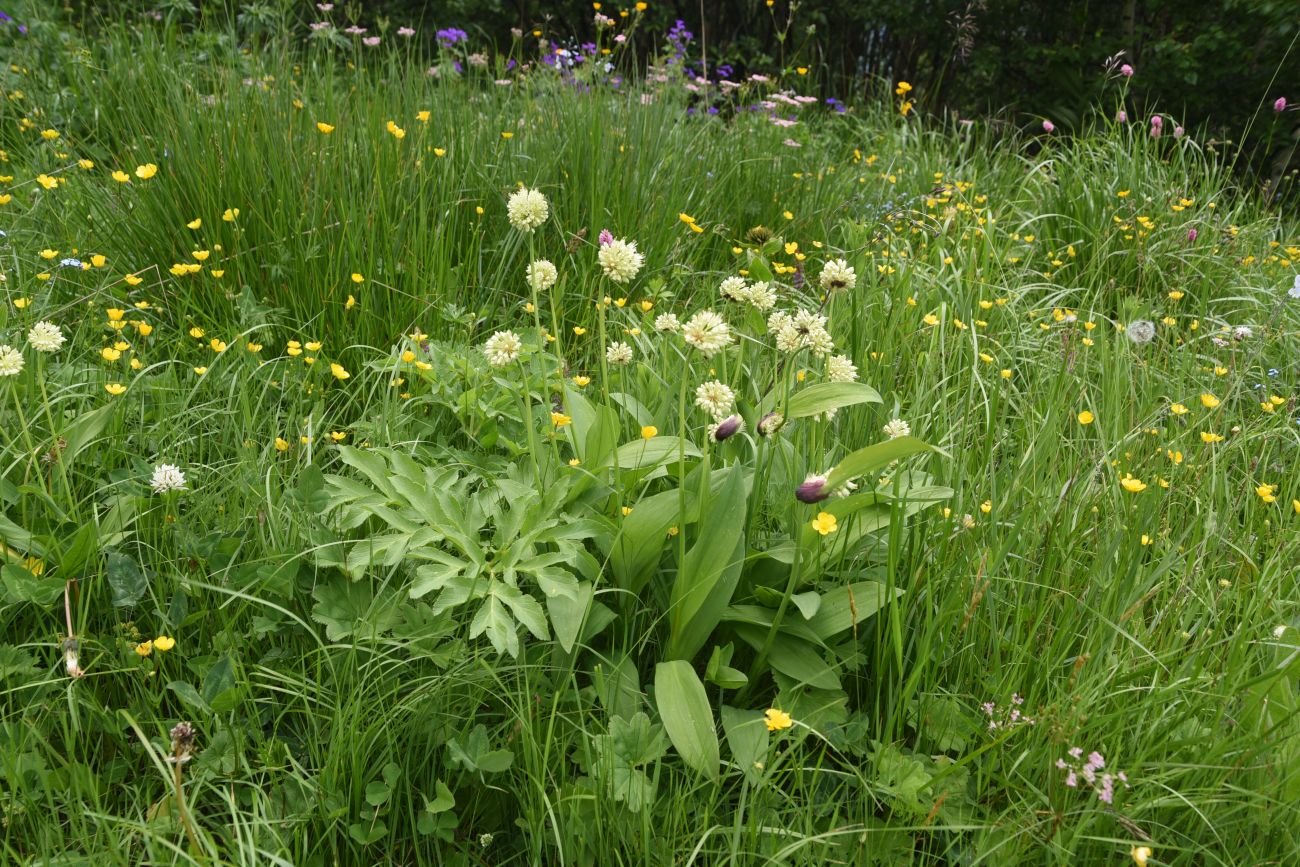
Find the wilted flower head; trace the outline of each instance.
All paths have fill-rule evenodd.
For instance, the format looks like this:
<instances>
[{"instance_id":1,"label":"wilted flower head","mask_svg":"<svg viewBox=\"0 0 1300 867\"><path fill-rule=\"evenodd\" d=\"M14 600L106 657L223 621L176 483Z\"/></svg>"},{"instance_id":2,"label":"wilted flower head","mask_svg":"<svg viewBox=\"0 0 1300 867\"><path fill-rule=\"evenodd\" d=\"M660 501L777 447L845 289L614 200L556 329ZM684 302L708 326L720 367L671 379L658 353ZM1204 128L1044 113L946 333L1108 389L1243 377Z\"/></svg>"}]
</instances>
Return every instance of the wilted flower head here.
<instances>
[{"instance_id":1,"label":"wilted flower head","mask_svg":"<svg viewBox=\"0 0 1300 867\"><path fill-rule=\"evenodd\" d=\"M79 641L75 638L69 637L63 641L63 648L65 660L65 668L69 676L74 678L78 678L84 675L84 671L79 667Z\"/></svg>"},{"instance_id":2,"label":"wilted flower head","mask_svg":"<svg viewBox=\"0 0 1300 867\"><path fill-rule=\"evenodd\" d=\"M768 412L758 423L758 430L761 435L767 437L771 436L778 432L784 425L784 418L782 414L777 412Z\"/></svg>"},{"instance_id":3,"label":"wilted flower head","mask_svg":"<svg viewBox=\"0 0 1300 867\"><path fill-rule=\"evenodd\" d=\"M507 204L507 213L510 224L519 231L531 233L549 218L549 206L545 195L539 191L525 187L518 190L509 197Z\"/></svg>"},{"instance_id":4,"label":"wilted flower head","mask_svg":"<svg viewBox=\"0 0 1300 867\"><path fill-rule=\"evenodd\" d=\"M717 380L710 380L698 386L695 392L695 404L706 411L716 419L720 420L729 414L734 404L735 399L733 391L725 384Z\"/></svg>"},{"instance_id":5,"label":"wilted flower head","mask_svg":"<svg viewBox=\"0 0 1300 867\"><path fill-rule=\"evenodd\" d=\"M186 478L178 466L167 464L162 464L155 467L150 483L154 493L163 494L172 491L181 491L186 489Z\"/></svg>"},{"instance_id":6,"label":"wilted flower head","mask_svg":"<svg viewBox=\"0 0 1300 867\"><path fill-rule=\"evenodd\" d=\"M606 277L617 283L627 283L633 280L644 264L644 256L638 252L634 241L629 242L621 239L614 239L599 246L598 261Z\"/></svg>"},{"instance_id":7,"label":"wilted flower head","mask_svg":"<svg viewBox=\"0 0 1300 867\"><path fill-rule=\"evenodd\" d=\"M1232 334L1234 340L1239 341L1244 341L1250 339L1253 335L1253 330L1248 326L1242 325L1234 328Z\"/></svg>"},{"instance_id":8,"label":"wilted flower head","mask_svg":"<svg viewBox=\"0 0 1300 867\"><path fill-rule=\"evenodd\" d=\"M709 426L707 432L709 438L715 442L722 442L744 429L744 419L735 413Z\"/></svg>"},{"instance_id":9,"label":"wilted flower head","mask_svg":"<svg viewBox=\"0 0 1300 867\"><path fill-rule=\"evenodd\" d=\"M1129 324L1126 328L1126 333L1132 342L1139 345L1148 343L1155 337L1155 326L1150 320L1140 319Z\"/></svg>"},{"instance_id":10,"label":"wilted flower head","mask_svg":"<svg viewBox=\"0 0 1300 867\"><path fill-rule=\"evenodd\" d=\"M551 288L556 282L558 278L558 272L556 266L548 260L540 259L531 263L526 270L526 279L530 288L537 292L542 292Z\"/></svg>"},{"instance_id":11,"label":"wilted flower head","mask_svg":"<svg viewBox=\"0 0 1300 867\"><path fill-rule=\"evenodd\" d=\"M24 366L24 359L21 353L17 350L7 345L0 344L0 376L11 376L16 375L21 372Z\"/></svg>"},{"instance_id":12,"label":"wilted flower head","mask_svg":"<svg viewBox=\"0 0 1300 867\"><path fill-rule=\"evenodd\" d=\"M496 331L485 343L483 347L483 353L492 367L502 367L518 359L522 350L522 342L519 336L514 331Z\"/></svg>"},{"instance_id":13,"label":"wilted flower head","mask_svg":"<svg viewBox=\"0 0 1300 867\"><path fill-rule=\"evenodd\" d=\"M729 327L719 314L709 309L695 313L683 326L683 339L698 350L707 358L731 344L733 340Z\"/></svg>"},{"instance_id":14,"label":"wilted flower head","mask_svg":"<svg viewBox=\"0 0 1300 867\"><path fill-rule=\"evenodd\" d=\"M856 288L856 272L843 258L837 258L826 263L819 276L819 284L823 290L830 292Z\"/></svg>"},{"instance_id":15,"label":"wilted flower head","mask_svg":"<svg viewBox=\"0 0 1300 867\"><path fill-rule=\"evenodd\" d=\"M606 354L606 358L607 362L618 365L625 365L631 362L633 355L633 350L627 343L619 341L610 344L607 349Z\"/></svg>"},{"instance_id":16,"label":"wilted flower head","mask_svg":"<svg viewBox=\"0 0 1300 867\"><path fill-rule=\"evenodd\" d=\"M36 350L40 352L51 353L58 351L65 342L65 337L58 326L48 321L41 321L34 324L28 333L28 343Z\"/></svg>"},{"instance_id":17,"label":"wilted flower head","mask_svg":"<svg viewBox=\"0 0 1300 867\"><path fill-rule=\"evenodd\" d=\"M197 732L191 723L182 721L170 730L171 746L171 755L167 761L176 764L180 764L189 761L192 755Z\"/></svg>"}]
</instances>

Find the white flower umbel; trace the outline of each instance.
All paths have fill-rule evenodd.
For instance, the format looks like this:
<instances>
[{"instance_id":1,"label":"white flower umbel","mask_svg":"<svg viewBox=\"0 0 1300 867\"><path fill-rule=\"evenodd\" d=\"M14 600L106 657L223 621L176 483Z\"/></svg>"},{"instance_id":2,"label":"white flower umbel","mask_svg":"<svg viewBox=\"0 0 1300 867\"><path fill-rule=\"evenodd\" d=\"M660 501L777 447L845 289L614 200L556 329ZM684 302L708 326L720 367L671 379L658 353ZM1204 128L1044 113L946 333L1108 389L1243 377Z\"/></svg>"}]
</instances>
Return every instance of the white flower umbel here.
<instances>
[{"instance_id":1,"label":"white flower umbel","mask_svg":"<svg viewBox=\"0 0 1300 867\"><path fill-rule=\"evenodd\" d=\"M747 293L747 288L745 279L738 276L730 276L722 281L719 290L722 297L734 301L742 301L746 299Z\"/></svg>"},{"instance_id":2,"label":"white flower umbel","mask_svg":"<svg viewBox=\"0 0 1300 867\"><path fill-rule=\"evenodd\" d=\"M677 332L681 330L681 324L677 316L672 313L665 313L658 316L654 322L654 327L656 331L665 332Z\"/></svg>"},{"instance_id":3,"label":"white flower umbel","mask_svg":"<svg viewBox=\"0 0 1300 867\"><path fill-rule=\"evenodd\" d=\"M526 280L529 287L536 292L544 292L551 288L558 280L558 270L553 263L545 259L540 259L531 263L526 270Z\"/></svg>"},{"instance_id":4,"label":"white flower umbel","mask_svg":"<svg viewBox=\"0 0 1300 867\"><path fill-rule=\"evenodd\" d=\"M769 282L758 282L747 287L745 298L752 306L762 312L766 312L774 307L777 299L775 290Z\"/></svg>"},{"instance_id":5,"label":"white flower umbel","mask_svg":"<svg viewBox=\"0 0 1300 867\"><path fill-rule=\"evenodd\" d=\"M520 232L531 233L549 218L549 206L545 195L536 189L521 188L509 197L507 204L507 214L510 224Z\"/></svg>"},{"instance_id":6,"label":"white flower umbel","mask_svg":"<svg viewBox=\"0 0 1300 867\"><path fill-rule=\"evenodd\" d=\"M847 356L841 355L829 356L827 364L827 371L828 379L832 382L842 383L855 382L858 377L858 371L855 365Z\"/></svg>"},{"instance_id":7,"label":"white flower umbel","mask_svg":"<svg viewBox=\"0 0 1300 867\"><path fill-rule=\"evenodd\" d=\"M502 367L513 362L519 358L522 350L522 342L519 336L514 331L497 331L484 343L483 352L490 365L494 367Z\"/></svg>"},{"instance_id":8,"label":"white flower umbel","mask_svg":"<svg viewBox=\"0 0 1300 867\"><path fill-rule=\"evenodd\" d=\"M65 337L58 326L48 321L39 321L28 331L28 342L36 351L47 353L57 352L65 342Z\"/></svg>"},{"instance_id":9,"label":"white flower umbel","mask_svg":"<svg viewBox=\"0 0 1300 867\"><path fill-rule=\"evenodd\" d=\"M150 483L152 490L157 494L163 494L173 491L181 491L186 490L186 480L184 474L179 467L169 464L159 464L154 470Z\"/></svg>"}]
</instances>

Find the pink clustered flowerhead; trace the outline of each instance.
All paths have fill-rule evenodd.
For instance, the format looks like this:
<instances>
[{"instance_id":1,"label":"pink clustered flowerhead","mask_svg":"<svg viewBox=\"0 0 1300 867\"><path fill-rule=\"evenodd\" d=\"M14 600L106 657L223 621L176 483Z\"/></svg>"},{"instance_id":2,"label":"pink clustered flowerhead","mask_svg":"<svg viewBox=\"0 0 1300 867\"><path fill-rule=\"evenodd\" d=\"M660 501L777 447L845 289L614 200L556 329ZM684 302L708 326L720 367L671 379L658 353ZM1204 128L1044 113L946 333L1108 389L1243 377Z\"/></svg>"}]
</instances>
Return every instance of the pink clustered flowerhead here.
<instances>
[{"instance_id":1,"label":"pink clustered flowerhead","mask_svg":"<svg viewBox=\"0 0 1300 867\"><path fill-rule=\"evenodd\" d=\"M1017 693L1012 693L1009 705L1003 708L991 701L986 702L981 705L981 709L988 718L988 731L1005 730L1025 725L1031 726L1035 725L1036 720L1024 714L1021 709L1024 703L1024 698Z\"/></svg>"},{"instance_id":2,"label":"pink clustered flowerhead","mask_svg":"<svg viewBox=\"0 0 1300 867\"><path fill-rule=\"evenodd\" d=\"M1288 104L1285 97L1279 97L1273 104L1274 111L1279 113L1285 110Z\"/></svg>"},{"instance_id":3,"label":"pink clustered flowerhead","mask_svg":"<svg viewBox=\"0 0 1300 867\"><path fill-rule=\"evenodd\" d=\"M1064 784L1071 788L1080 788L1081 781L1092 791L1101 802L1112 805L1114 800L1116 782L1121 783L1125 788L1129 788L1129 780L1125 772L1112 773L1106 770L1106 761L1103 755L1096 751L1090 752L1085 759L1081 748L1073 747L1067 752L1071 760L1057 759L1055 766L1066 773Z\"/></svg>"},{"instance_id":4,"label":"pink clustered flowerhead","mask_svg":"<svg viewBox=\"0 0 1300 867\"><path fill-rule=\"evenodd\" d=\"M1191 243L1195 242L1198 236L1198 233L1197 229L1193 228L1188 231L1187 236L1187 241Z\"/></svg>"},{"instance_id":5,"label":"pink clustered flowerhead","mask_svg":"<svg viewBox=\"0 0 1300 867\"><path fill-rule=\"evenodd\" d=\"M614 241L614 237L611 231L607 229L602 229L598 236L598 241L600 246L606 246L610 244Z\"/></svg>"},{"instance_id":6,"label":"pink clustered flowerhead","mask_svg":"<svg viewBox=\"0 0 1300 867\"><path fill-rule=\"evenodd\" d=\"M1126 111L1121 108L1117 113L1115 118L1116 122L1123 123L1127 122L1128 118Z\"/></svg>"},{"instance_id":7,"label":"pink clustered flowerhead","mask_svg":"<svg viewBox=\"0 0 1300 867\"><path fill-rule=\"evenodd\" d=\"M1158 137L1161 135L1163 123L1163 118L1159 115L1153 115L1150 120L1150 133L1152 137Z\"/></svg>"},{"instance_id":8,"label":"pink clustered flowerhead","mask_svg":"<svg viewBox=\"0 0 1300 867\"><path fill-rule=\"evenodd\" d=\"M1132 77L1135 71L1132 65L1128 64L1123 64L1120 68L1121 74L1126 77Z\"/></svg>"},{"instance_id":9,"label":"pink clustered flowerhead","mask_svg":"<svg viewBox=\"0 0 1300 867\"><path fill-rule=\"evenodd\" d=\"M1045 132L1050 134L1054 131L1055 127L1053 123L1049 120L1044 120L1042 123L1042 127Z\"/></svg>"}]
</instances>

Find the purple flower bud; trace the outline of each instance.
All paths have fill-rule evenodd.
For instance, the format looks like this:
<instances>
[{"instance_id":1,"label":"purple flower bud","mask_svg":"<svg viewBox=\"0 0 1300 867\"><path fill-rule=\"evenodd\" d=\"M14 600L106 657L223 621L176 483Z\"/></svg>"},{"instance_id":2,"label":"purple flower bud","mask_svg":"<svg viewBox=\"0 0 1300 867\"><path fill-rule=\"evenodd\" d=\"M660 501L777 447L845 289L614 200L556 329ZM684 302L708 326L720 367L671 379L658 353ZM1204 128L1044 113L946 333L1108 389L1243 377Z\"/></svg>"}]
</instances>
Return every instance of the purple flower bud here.
<instances>
[{"instance_id":1,"label":"purple flower bud","mask_svg":"<svg viewBox=\"0 0 1300 867\"><path fill-rule=\"evenodd\" d=\"M605 246L610 244L613 242L614 238L611 231L607 229L602 229L598 236L598 241L600 246Z\"/></svg>"},{"instance_id":2,"label":"purple flower bud","mask_svg":"<svg viewBox=\"0 0 1300 867\"><path fill-rule=\"evenodd\" d=\"M1189 244L1195 242L1198 236L1198 232L1194 227L1188 231L1187 236L1187 240Z\"/></svg>"},{"instance_id":3,"label":"purple flower bud","mask_svg":"<svg viewBox=\"0 0 1300 867\"><path fill-rule=\"evenodd\" d=\"M714 426L710 437L716 442L722 442L734 435L743 429L744 425L743 419L740 415L734 414L723 419Z\"/></svg>"},{"instance_id":4,"label":"purple flower bud","mask_svg":"<svg viewBox=\"0 0 1300 867\"><path fill-rule=\"evenodd\" d=\"M1285 110L1288 104L1285 97L1279 97L1273 104L1274 111L1279 113Z\"/></svg>"},{"instance_id":5,"label":"purple flower bud","mask_svg":"<svg viewBox=\"0 0 1300 867\"><path fill-rule=\"evenodd\" d=\"M803 502L811 504L825 500L831 495L827 485L827 477L823 475L811 474L805 480L796 490L796 498Z\"/></svg>"}]
</instances>

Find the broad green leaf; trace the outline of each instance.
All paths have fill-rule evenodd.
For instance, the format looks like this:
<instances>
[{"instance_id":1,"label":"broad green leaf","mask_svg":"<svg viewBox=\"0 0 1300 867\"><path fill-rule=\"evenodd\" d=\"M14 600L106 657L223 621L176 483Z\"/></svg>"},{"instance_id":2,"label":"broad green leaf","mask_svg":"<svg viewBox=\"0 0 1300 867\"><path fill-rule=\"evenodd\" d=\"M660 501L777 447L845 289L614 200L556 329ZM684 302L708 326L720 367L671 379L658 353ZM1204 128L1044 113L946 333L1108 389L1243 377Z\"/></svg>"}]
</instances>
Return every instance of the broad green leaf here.
<instances>
[{"instance_id":1,"label":"broad green leaf","mask_svg":"<svg viewBox=\"0 0 1300 867\"><path fill-rule=\"evenodd\" d=\"M66 579L72 578L94 566L99 547L98 529L93 522L88 522L82 524L73 536L62 545L58 566L60 575Z\"/></svg>"},{"instance_id":2,"label":"broad green leaf","mask_svg":"<svg viewBox=\"0 0 1300 867\"><path fill-rule=\"evenodd\" d=\"M674 436L657 436L648 440L640 438L625 443L616 450L611 458L604 461L603 466L607 467L614 466L624 470L641 470L655 467L668 462L674 461L682 454L689 458L701 456L699 450L693 443Z\"/></svg>"},{"instance_id":3,"label":"broad green leaf","mask_svg":"<svg viewBox=\"0 0 1300 867\"><path fill-rule=\"evenodd\" d=\"M563 594L547 595L546 605L557 640L566 653L571 652L579 636L593 599L593 588L590 582L580 582L574 595Z\"/></svg>"},{"instance_id":4,"label":"broad green leaf","mask_svg":"<svg viewBox=\"0 0 1300 867\"><path fill-rule=\"evenodd\" d=\"M184 705L192 709L201 711L205 713L211 713L212 709L195 688L187 682L181 681L173 681L167 684L167 688L174 692Z\"/></svg>"},{"instance_id":5,"label":"broad green leaf","mask_svg":"<svg viewBox=\"0 0 1300 867\"><path fill-rule=\"evenodd\" d=\"M925 451L933 451L932 447L914 437L905 436L895 438L860 449L850 454L840 461L828 476L827 485L832 490L853 479L873 472L882 468L894 461Z\"/></svg>"},{"instance_id":6,"label":"broad green leaf","mask_svg":"<svg viewBox=\"0 0 1300 867\"><path fill-rule=\"evenodd\" d=\"M720 752L717 734L708 698L703 685L689 663L681 660L657 663L655 677L655 698L660 717L671 742L687 765L709 779L716 779L719 772Z\"/></svg>"},{"instance_id":7,"label":"broad green leaf","mask_svg":"<svg viewBox=\"0 0 1300 867\"><path fill-rule=\"evenodd\" d=\"M687 553L674 585L669 616L670 625L669 658L689 660L698 652L714 629L728 605L739 579L745 551L744 534L748 489L745 471L738 465L729 469L727 482L702 511L702 533Z\"/></svg>"},{"instance_id":8,"label":"broad green leaf","mask_svg":"<svg viewBox=\"0 0 1300 867\"><path fill-rule=\"evenodd\" d=\"M610 554L610 564L617 586L638 594L652 576L668 542L668 530L675 525L681 530L694 521L697 514L694 509L698 498L690 489L685 493L686 515L682 514L682 493L676 489L670 489L640 500L621 524L621 533L612 546Z\"/></svg>"},{"instance_id":9,"label":"broad green leaf","mask_svg":"<svg viewBox=\"0 0 1300 867\"><path fill-rule=\"evenodd\" d=\"M806 623L821 639L826 640L874 616L885 603L889 594L886 586L878 582L866 581L835 588L822 595L818 612ZM903 590L895 588L895 597L903 595Z\"/></svg>"},{"instance_id":10,"label":"broad green leaf","mask_svg":"<svg viewBox=\"0 0 1300 867\"><path fill-rule=\"evenodd\" d=\"M70 464L77 455L101 435L116 410L117 404L111 402L93 410L83 413L71 422L63 434L67 444L61 451L61 460L66 464Z\"/></svg>"},{"instance_id":11,"label":"broad green leaf","mask_svg":"<svg viewBox=\"0 0 1300 867\"><path fill-rule=\"evenodd\" d=\"M817 415L836 409L867 402L880 403L882 399L877 391L866 384L857 382L848 382L836 383L827 382L814 384L802 389L790 397L787 404L786 418L794 419Z\"/></svg>"},{"instance_id":12,"label":"broad green leaf","mask_svg":"<svg viewBox=\"0 0 1300 867\"><path fill-rule=\"evenodd\" d=\"M741 709L723 705L720 713L723 730L735 764L753 784L762 779L763 770L760 766L766 759L770 735L762 711Z\"/></svg>"},{"instance_id":13,"label":"broad green leaf","mask_svg":"<svg viewBox=\"0 0 1300 867\"><path fill-rule=\"evenodd\" d=\"M56 576L36 576L20 565L9 563L0 568L0 573L9 599L15 602L28 602L43 606L52 604L63 594L66 581Z\"/></svg>"},{"instance_id":14,"label":"broad green leaf","mask_svg":"<svg viewBox=\"0 0 1300 867\"><path fill-rule=\"evenodd\" d=\"M803 683L818 689L832 690L839 689L839 679L822 654L815 645L778 630L773 640L767 661L771 668ZM767 639L768 630L745 625L736 625L736 633L756 650L760 650Z\"/></svg>"},{"instance_id":15,"label":"broad green leaf","mask_svg":"<svg viewBox=\"0 0 1300 867\"><path fill-rule=\"evenodd\" d=\"M139 565L130 556L114 551L109 551L106 561L106 573L108 582L112 591L112 605L121 608L130 608L136 605L147 592L147 580Z\"/></svg>"}]
</instances>

